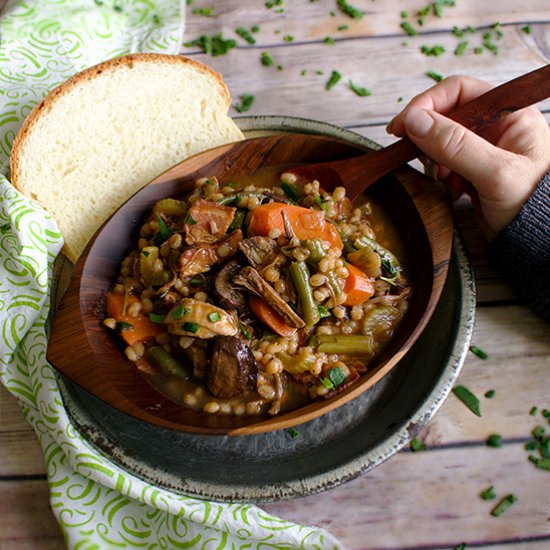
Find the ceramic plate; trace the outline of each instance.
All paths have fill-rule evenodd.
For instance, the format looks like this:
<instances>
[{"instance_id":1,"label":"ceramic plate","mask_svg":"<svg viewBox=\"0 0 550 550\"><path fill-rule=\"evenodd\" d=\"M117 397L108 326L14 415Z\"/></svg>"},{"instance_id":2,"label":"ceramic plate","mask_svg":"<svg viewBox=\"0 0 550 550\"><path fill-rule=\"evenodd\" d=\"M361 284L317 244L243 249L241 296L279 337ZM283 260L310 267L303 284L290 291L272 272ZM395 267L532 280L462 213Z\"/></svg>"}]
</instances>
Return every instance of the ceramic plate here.
<instances>
[{"instance_id":1,"label":"ceramic plate","mask_svg":"<svg viewBox=\"0 0 550 550\"><path fill-rule=\"evenodd\" d=\"M394 454L422 429L436 412L454 385L467 352L473 326L475 299L473 274L458 234L455 239L449 272L441 299L429 324L412 349L398 365L376 385L349 403L317 419L298 427L295 434L285 430L239 437L191 435L149 425L116 411L59 375L59 384L66 407L75 425L87 440L114 463L142 479L177 493L215 500L238 500L258 502L304 496L336 486L373 468ZM328 124L288 117L243 117L236 120L248 137L279 131L326 134L371 148L379 146L357 134Z\"/></svg>"}]
</instances>

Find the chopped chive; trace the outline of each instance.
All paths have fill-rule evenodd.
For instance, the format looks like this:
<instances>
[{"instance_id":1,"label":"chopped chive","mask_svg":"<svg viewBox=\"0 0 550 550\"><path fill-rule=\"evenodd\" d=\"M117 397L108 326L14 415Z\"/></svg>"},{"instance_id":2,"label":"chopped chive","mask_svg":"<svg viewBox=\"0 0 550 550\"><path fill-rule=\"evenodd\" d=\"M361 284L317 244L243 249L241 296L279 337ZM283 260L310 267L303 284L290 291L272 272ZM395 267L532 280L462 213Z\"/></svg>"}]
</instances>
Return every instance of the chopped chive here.
<instances>
[{"instance_id":1,"label":"chopped chive","mask_svg":"<svg viewBox=\"0 0 550 550\"><path fill-rule=\"evenodd\" d=\"M325 306L319 305L318 307L319 313L321 318L325 318L333 316L332 315L331 311L327 308Z\"/></svg>"},{"instance_id":2,"label":"chopped chive","mask_svg":"<svg viewBox=\"0 0 550 550\"><path fill-rule=\"evenodd\" d=\"M256 39L252 36L251 32L246 29L247 28L240 27L236 29L235 28L235 33L239 35L242 38L248 43L252 45L256 44Z\"/></svg>"},{"instance_id":3,"label":"chopped chive","mask_svg":"<svg viewBox=\"0 0 550 550\"><path fill-rule=\"evenodd\" d=\"M439 56L445 53L446 50L445 50L444 46L440 45L428 46L424 45L421 47L421 51L424 55L429 56Z\"/></svg>"},{"instance_id":4,"label":"chopped chive","mask_svg":"<svg viewBox=\"0 0 550 550\"><path fill-rule=\"evenodd\" d=\"M194 8L191 12L195 15L199 15L208 17L212 17L214 15L214 11L213 8Z\"/></svg>"},{"instance_id":5,"label":"chopped chive","mask_svg":"<svg viewBox=\"0 0 550 550\"><path fill-rule=\"evenodd\" d=\"M245 325L244 326L241 322L240 326L242 331L244 335L247 340L251 340L252 339L252 335Z\"/></svg>"},{"instance_id":6,"label":"chopped chive","mask_svg":"<svg viewBox=\"0 0 550 550\"><path fill-rule=\"evenodd\" d=\"M454 55L458 56L462 56L466 50L468 46L468 41L461 41L457 46L454 52Z\"/></svg>"},{"instance_id":7,"label":"chopped chive","mask_svg":"<svg viewBox=\"0 0 550 550\"><path fill-rule=\"evenodd\" d=\"M199 330L200 326L198 323L188 322L187 322L182 325L183 330L188 332L195 333Z\"/></svg>"},{"instance_id":8,"label":"chopped chive","mask_svg":"<svg viewBox=\"0 0 550 550\"><path fill-rule=\"evenodd\" d=\"M326 73L322 70L318 70L317 69L316 74L321 76L325 74Z\"/></svg>"},{"instance_id":9,"label":"chopped chive","mask_svg":"<svg viewBox=\"0 0 550 550\"><path fill-rule=\"evenodd\" d=\"M303 195L298 188L291 184L287 183L282 183L281 188L288 198L297 203L302 197Z\"/></svg>"},{"instance_id":10,"label":"chopped chive","mask_svg":"<svg viewBox=\"0 0 550 550\"><path fill-rule=\"evenodd\" d=\"M190 42L184 43L184 47L190 47L197 46L205 53L214 57L220 56L225 54L230 50L236 47L237 43L234 39L224 39L221 33L213 35L202 35Z\"/></svg>"},{"instance_id":11,"label":"chopped chive","mask_svg":"<svg viewBox=\"0 0 550 550\"><path fill-rule=\"evenodd\" d=\"M452 390L455 395L475 414L480 417L482 416L480 408L480 403L478 398L468 389L465 386L459 385L453 388Z\"/></svg>"},{"instance_id":12,"label":"chopped chive","mask_svg":"<svg viewBox=\"0 0 550 550\"><path fill-rule=\"evenodd\" d=\"M328 204L327 206L327 202L326 202L321 199L320 195L315 195L314 198L315 203L323 210L327 210Z\"/></svg>"},{"instance_id":13,"label":"chopped chive","mask_svg":"<svg viewBox=\"0 0 550 550\"><path fill-rule=\"evenodd\" d=\"M358 86L353 83L351 79L349 81L349 88L357 95L361 97L364 97L372 95L372 92L368 89L364 87Z\"/></svg>"},{"instance_id":14,"label":"chopped chive","mask_svg":"<svg viewBox=\"0 0 550 550\"><path fill-rule=\"evenodd\" d=\"M283 70L283 66L281 65L277 65L277 69L278 71L282 71Z\"/></svg>"},{"instance_id":15,"label":"chopped chive","mask_svg":"<svg viewBox=\"0 0 550 550\"><path fill-rule=\"evenodd\" d=\"M424 17L428 15L430 11L430 5L428 5L418 11L418 15L422 17Z\"/></svg>"},{"instance_id":16,"label":"chopped chive","mask_svg":"<svg viewBox=\"0 0 550 550\"><path fill-rule=\"evenodd\" d=\"M305 76L307 74L307 70L306 69L302 69L300 73L301 76Z\"/></svg>"},{"instance_id":17,"label":"chopped chive","mask_svg":"<svg viewBox=\"0 0 550 550\"><path fill-rule=\"evenodd\" d=\"M256 33L260 31L260 27L257 25L255 25L251 27L251 31L252 33Z\"/></svg>"},{"instance_id":18,"label":"chopped chive","mask_svg":"<svg viewBox=\"0 0 550 550\"><path fill-rule=\"evenodd\" d=\"M261 53L261 61L262 65L266 66L270 66L273 64L273 60L268 52L265 51Z\"/></svg>"},{"instance_id":19,"label":"chopped chive","mask_svg":"<svg viewBox=\"0 0 550 550\"><path fill-rule=\"evenodd\" d=\"M538 459L536 462L536 467L543 470L550 471L550 459L546 458L544 459Z\"/></svg>"},{"instance_id":20,"label":"chopped chive","mask_svg":"<svg viewBox=\"0 0 550 550\"><path fill-rule=\"evenodd\" d=\"M245 93L240 96L241 103L235 105L236 110L240 113L246 112L251 108L255 98L256 97L252 94Z\"/></svg>"},{"instance_id":21,"label":"chopped chive","mask_svg":"<svg viewBox=\"0 0 550 550\"><path fill-rule=\"evenodd\" d=\"M298 430L297 430L294 428L289 428L288 430L287 428L287 432L292 439L295 439L299 434Z\"/></svg>"},{"instance_id":22,"label":"chopped chive","mask_svg":"<svg viewBox=\"0 0 550 550\"><path fill-rule=\"evenodd\" d=\"M338 386L344 383L347 377L338 366L333 368L328 371L328 376L330 380L334 385L334 386Z\"/></svg>"},{"instance_id":23,"label":"chopped chive","mask_svg":"<svg viewBox=\"0 0 550 550\"><path fill-rule=\"evenodd\" d=\"M164 324L165 318L166 316L164 316L153 312L149 313L149 320L154 323L159 324Z\"/></svg>"},{"instance_id":24,"label":"chopped chive","mask_svg":"<svg viewBox=\"0 0 550 550\"><path fill-rule=\"evenodd\" d=\"M480 497L484 500L492 500L496 498L496 494L493 486L491 486L484 490L480 493Z\"/></svg>"},{"instance_id":25,"label":"chopped chive","mask_svg":"<svg viewBox=\"0 0 550 550\"><path fill-rule=\"evenodd\" d=\"M410 442L410 450L413 452L418 452L424 450L425 450L426 446L423 442L416 438L413 438Z\"/></svg>"},{"instance_id":26,"label":"chopped chive","mask_svg":"<svg viewBox=\"0 0 550 550\"><path fill-rule=\"evenodd\" d=\"M334 45L336 43L335 39L329 36L328 36L324 39L324 43L328 45Z\"/></svg>"},{"instance_id":27,"label":"chopped chive","mask_svg":"<svg viewBox=\"0 0 550 550\"><path fill-rule=\"evenodd\" d=\"M361 19L365 14L363 11L351 5L345 0L337 0L337 5L340 10L345 14L352 18L357 19Z\"/></svg>"},{"instance_id":28,"label":"chopped chive","mask_svg":"<svg viewBox=\"0 0 550 550\"><path fill-rule=\"evenodd\" d=\"M349 26L344 24L345 25L341 25L336 29L339 31L344 31L349 29Z\"/></svg>"},{"instance_id":29,"label":"chopped chive","mask_svg":"<svg viewBox=\"0 0 550 550\"><path fill-rule=\"evenodd\" d=\"M283 38L284 41L289 43L294 41L294 37L291 35L285 35Z\"/></svg>"},{"instance_id":30,"label":"chopped chive","mask_svg":"<svg viewBox=\"0 0 550 550\"><path fill-rule=\"evenodd\" d=\"M498 55L499 50L497 46L493 43L492 43L490 39L485 39L483 43L483 46L490 51L495 55Z\"/></svg>"},{"instance_id":31,"label":"chopped chive","mask_svg":"<svg viewBox=\"0 0 550 550\"><path fill-rule=\"evenodd\" d=\"M465 550L466 548L466 543L461 543L457 545L456 545L453 550Z\"/></svg>"},{"instance_id":32,"label":"chopped chive","mask_svg":"<svg viewBox=\"0 0 550 550\"><path fill-rule=\"evenodd\" d=\"M426 71L426 75L431 78L437 82L441 82L444 78L443 76L438 73L435 72L431 70L427 72Z\"/></svg>"},{"instance_id":33,"label":"chopped chive","mask_svg":"<svg viewBox=\"0 0 550 550\"><path fill-rule=\"evenodd\" d=\"M159 214L157 214L157 221L159 225L159 234L162 240L165 241L171 236L172 232Z\"/></svg>"},{"instance_id":34,"label":"chopped chive","mask_svg":"<svg viewBox=\"0 0 550 550\"><path fill-rule=\"evenodd\" d=\"M490 447L501 447L502 445L502 436L498 434L491 434L487 439L486 441L486 445Z\"/></svg>"},{"instance_id":35,"label":"chopped chive","mask_svg":"<svg viewBox=\"0 0 550 550\"><path fill-rule=\"evenodd\" d=\"M208 316L209 321L213 323L218 322L222 319L221 318L219 312L215 311L216 312L211 312Z\"/></svg>"},{"instance_id":36,"label":"chopped chive","mask_svg":"<svg viewBox=\"0 0 550 550\"><path fill-rule=\"evenodd\" d=\"M530 35L532 32L532 28L528 25L521 27L521 31L522 31L526 34Z\"/></svg>"},{"instance_id":37,"label":"chopped chive","mask_svg":"<svg viewBox=\"0 0 550 550\"><path fill-rule=\"evenodd\" d=\"M337 71L333 70L330 77L325 86L325 90L329 91L339 82L341 78L341 74Z\"/></svg>"},{"instance_id":38,"label":"chopped chive","mask_svg":"<svg viewBox=\"0 0 550 550\"><path fill-rule=\"evenodd\" d=\"M401 28L410 36L414 36L418 34L417 32L412 26L409 22L405 21L400 24Z\"/></svg>"},{"instance_id":39,"label":"chopped chive","mask_svg":"<svg viewBox=\"0 0 550 550\"><path fill-rule=\"evenodd\" d=\"M483 53L483 48L479 47L477 47L474 49L474 53L477 55L479 55Z\"/></svg>"},{"instance_id":40,"label":"chopped chive","mask_svg":"<svg viewBox=\"0 0 550 550\"><path fill-rule=\"evenodd\" d=\"M197 222L192 216L189 212L184 220L184 224L189 225L196 225L197 223Z\"/></svg>"},{"instance_id":41,"label":"chopped chive","mask_svg":"<svg viewBox=\"0 0 550 550\"><path fill-rule=\"evenodd\" d=\"M472 344L469 348L472 353L473 353L480 358L484 360L488 359L488 354L484 351L478 347Z\"/></svg>"},{"instance_id":42,"label":"chopped chive","mask_svg":"<svg viewBox=\"0 0 550 550\"><path fill-rule=\"evenodd\" d=\"M401 11L401 18L405 19L408 18L409 14L407 11Z\"/></svg>"},{"instance_id":43,"label":"chopped chive","mask_svg":"<svg viewBox=\"0 0 550 550\"><path fill-rule=\"evenodd\" d=\"M535 416L537 414L538 408L539 407L533 406L531 409L529 414L532 416Z\"/></svg>"},{"instance_id":44,"label":"chopped chive","mask_svg":"<svg viewBox=\"0 0 550 550\"><path fill-rule=\"evenodd\" d=\"M537 450L538 446L539 445L537 440L531 440L524 445L525 450L529 451L533 451Z\"/></svg>"},{"instance_id":45,"label":"chopped chive","mask_svg":"<svg viewBox=\"0 0 550 550\"><path fill-rule=\"evenodd\" d=\"M419 18L417 19L417 23L419 26L423 26L424 24L424 20L423 18Z\"/></svg>"},{"instance_id":46,"label":"chopped chive","mask_svg":"<svg viewBox=\"0 0 550 550\"><path fill-rule=\"evenodd\" d=\"M200 277L194 277L190 279L189 284L193 286L202 286L203 282L204 284L204 279Z\"/></svg>"},{"instance_id":47,"label":"chopped chive","mask_svg":"<svg viewBox=\"0 0 550 550\"><path fill-rule=\"evenodd\" d=\"M122 321L118 321L116 324L116 330L120 331L124 331L133 330L135 326L127 322Z\"/></svg>"},{"instance_id":48,"label":"chopped chive","mask_svg":"<svg viewBox=\"0 0 550 550\"><path fill-rule=\"evenodd\" d=\"M191 309L184 306L180 304L173 309L171 313L171 317L174 319L179 319L183 317L185 315L191 312Z\"/></svg>"},{"instance_id":49,"label":"chopped chive","mask_svg":"<svg viewBox=\"0 0 550 550\"><path fill-rule=\"evenodd\" d=\"M319 378L319 381L328 389L333 389L334 387L334 385L330 379L326 378L322 377L324 378Z\"/></svg>"},{"instance_id":50,"label":"chopped chive","mask_svg":"<svg viewBox=\"0 0 550 550\"><path fill-rule=\"evenodd\" d=\"M534 438L539 439L545 435L545 429L544 427L539 425L532 430L532 434Z\"/></svg>"},{"instance_id":51,"label":"chopped chive","mask_svg":"<svg viewBox=\"0 0 550 550\"><path fill-rule=\"evenodd\" d=\"M404 99L401 95L397 100L398 103L401 103Z\"/></svg>"},{"instance_id":52,"label":"chopped chive","mask_svg":"<svg viewBox=\"0 0 550 550\"><path fill-rule=\"evenodd\" d=\"M496 391L494 390L489 390L483 395L487 398L490 399L494 397L496 393Z\"/></svg>"},{"instance_id":53,"label":"chopped chive","mask_svg":"<svg viewBox=\"0 0 550 550\"><path fill-rule=\"evenodd\" d=\"M513 494L509 494L502 499L491 511L491 516L497 517L501 515L505 512L517 501L517 497Z\"/></svg>"},{"instance_id":54,"label":"chopped chive","mask_svg":"<svg viewBox=\"0 0 550 550\"><path fill-rule=\"evenodd\" d=\"M463 37L465 33L465 32L458 27L456 26L454 26L452 30L453 35L454 35L457 37Z\"/></svg>"},{"instance_id":55,"label":"chopped chive","mask_svg":"<svg viewBox=\"0 0 550 550\"><path fill-rule=\"evenodd\" d=\"M541 415L545 418L550 418L550 410L546 409L544 409L541 411Z\"/></svg>"}]
</instances>

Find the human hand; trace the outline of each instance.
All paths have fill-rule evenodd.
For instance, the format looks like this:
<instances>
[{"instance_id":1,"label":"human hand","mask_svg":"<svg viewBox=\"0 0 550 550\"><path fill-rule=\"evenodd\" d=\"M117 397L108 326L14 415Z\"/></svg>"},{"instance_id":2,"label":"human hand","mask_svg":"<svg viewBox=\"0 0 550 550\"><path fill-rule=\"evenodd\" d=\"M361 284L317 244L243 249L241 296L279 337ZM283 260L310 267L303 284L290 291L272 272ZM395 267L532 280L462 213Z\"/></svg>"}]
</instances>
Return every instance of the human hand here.
<instances>
[{"instance_id":1,"label":"human hand","mask_svg":"<svg viewBox=\"0 0 550 550\"><path fill-rule=\"evenodd\" d=\"M477 135L443 115L493 88L491 84L474 78L459 76L452 76L415 97L388 125L387 132L400 137L407 135L434 164L432 176L449 184L456 199L465 191L472 199L473 204L481 218L482 227L490 239L509 224L535 189L538 183L550 168L550 129L541 112L535 107L529 107L504 117Z\"/></svg>"}]
</instances>

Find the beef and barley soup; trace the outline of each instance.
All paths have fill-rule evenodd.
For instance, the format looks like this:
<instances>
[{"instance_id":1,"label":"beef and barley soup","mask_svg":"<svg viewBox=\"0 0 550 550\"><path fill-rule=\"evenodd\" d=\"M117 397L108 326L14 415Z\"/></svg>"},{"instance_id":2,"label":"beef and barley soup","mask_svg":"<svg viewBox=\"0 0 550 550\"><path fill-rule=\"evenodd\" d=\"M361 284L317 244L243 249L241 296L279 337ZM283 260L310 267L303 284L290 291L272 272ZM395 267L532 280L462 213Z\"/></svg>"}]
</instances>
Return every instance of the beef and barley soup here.
<instances>
[{"instance_id":1,"label":"beef and barley soup","mask_svg":"<svg viewBox=\"0 0 550 550\"><path fill-rule=\"evenodd\" d=\"M107 295L105 325L117 333L129 359L162 393L185 406L214 414L239 415L277 414L315 400L331 397L354 383L369 367L370 362L390 340L406 312L411 290L403 264L403 249L388 218L377 204L367 199L353 204L346 198L343 186L326 193L316 181L303 184L289 172L279 175L269 172L242 181L221 183L215 178L198 179L191 193L183 199L166 198L157 202L139 229L139 237L123 261L116 280Z\"/></svg>"}]
</instances>

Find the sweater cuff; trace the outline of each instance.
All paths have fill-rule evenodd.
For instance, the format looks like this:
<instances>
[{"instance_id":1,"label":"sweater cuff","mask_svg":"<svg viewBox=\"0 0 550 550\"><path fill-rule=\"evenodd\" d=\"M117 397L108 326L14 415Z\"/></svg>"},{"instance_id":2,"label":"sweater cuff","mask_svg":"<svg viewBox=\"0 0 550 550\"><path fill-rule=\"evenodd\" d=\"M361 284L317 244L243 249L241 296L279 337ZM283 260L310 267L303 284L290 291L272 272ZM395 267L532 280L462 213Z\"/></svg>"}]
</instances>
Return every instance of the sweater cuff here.
<instances>
[{"instance_id":1,"label":"sweater cuff","mask_svg":"<svg viewBox=\"0 0 550 550\"><path fill-rule=\"evenodd\" d=\"M500 232L490 244L488 252L489 258L507 281L515 287L521 297L543 318L550 320L550 171L541 181L537 188L524 205L518 214L506 228Z\"/></svg>"}]
</instances>

